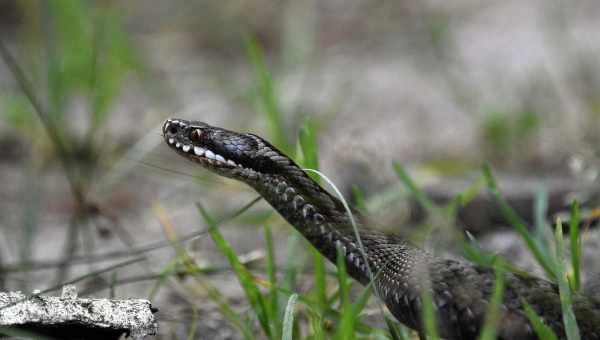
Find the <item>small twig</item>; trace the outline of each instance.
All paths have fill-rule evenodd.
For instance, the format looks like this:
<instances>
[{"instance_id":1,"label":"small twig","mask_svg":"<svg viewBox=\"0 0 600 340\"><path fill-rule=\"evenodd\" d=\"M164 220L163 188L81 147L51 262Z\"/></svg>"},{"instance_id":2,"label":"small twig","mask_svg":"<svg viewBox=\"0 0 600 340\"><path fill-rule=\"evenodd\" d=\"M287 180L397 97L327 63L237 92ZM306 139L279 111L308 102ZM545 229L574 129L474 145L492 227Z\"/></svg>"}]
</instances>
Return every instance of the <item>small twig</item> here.
<instances>
[{"instance_id":1,"label":"small twig","mask_svg":"<svg viewBox=\"0 0 600 340\"><path fill-rule=\"evenodd\" d=\"M72 215L67 231L67 237L66 245L64 248L64 257L68 259L68 258L73 257L77 250L79 231L79 226L80 226L77 215L76 213L73 217ZM58 270L56 274L55 284L59 285L62 283L69 272L69 267L67 263L65 263L58 266Z\"/></svg>"},{"instance_id":2,"label":"small twig","mask_svg":"<svg viewBox=\"0 0 600 340\"><path fill-rule=\"evenodd\" d=\"M178 238L176 241L161 241L152 243L135 248L110 252L102 254L83 256L75 256L56 260L27 262L23 263L7 264L0 266L0 271L4 273L11 272L42 270L67 265L81 264L106 261L115 258L133 256L152 251L172 246L174 242L181 243L203 236L207 234L207 230L203 230L190 233ZM219 219L217 223L221 224L237 217L246 211L263 198L259 196L255 198L232 214Z\"/></svg>"}]
</instances>

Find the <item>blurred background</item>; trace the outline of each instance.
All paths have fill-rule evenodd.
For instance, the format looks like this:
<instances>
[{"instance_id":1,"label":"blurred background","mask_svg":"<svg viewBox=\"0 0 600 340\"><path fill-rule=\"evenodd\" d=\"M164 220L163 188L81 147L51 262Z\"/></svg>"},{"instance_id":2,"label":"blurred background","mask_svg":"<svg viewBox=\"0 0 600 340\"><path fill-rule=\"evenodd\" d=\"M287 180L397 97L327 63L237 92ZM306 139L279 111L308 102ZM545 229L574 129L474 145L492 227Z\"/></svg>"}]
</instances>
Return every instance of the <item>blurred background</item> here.
<instances>
[{"instance_id":1,"label":"blurred background","mask_svg":"<svg viewBox=\"0 0 600 340\"><path fill-rule=\"evenodd\" d=\"M600 5L597 1L353 1L272 1L256 0L208 1L21 1L1 0L0 5L0 38L4 47L0 75L0 279L1 290L45 290L77 277L79 294L97 297L149 298L158 309L161 338L245 338L243 329L259 329L243 291L211 238L202 232L208 228L194 204L198 202L218 220L234 215L257 195L241 184L209 175L175 155L162 144L160 125L168 117L195 119L233 130L259 133L303 164L319 168L332 179L348 199L364 208L375 223L395 232L419 230L419 225L432 223L397 176L393 163L401 164L435 202L448 203L460 193L483 191L481 165L491 163L504 195L532 226L566 208L575 197L593 214L597 204L600 161ZM270 255L264 224L272 227L273 249L281 285L288 290L310 295L313 288L313 260L306 243L262 201L224 225L221 232L257 278L265 278ZM437 253L460 254L458 243L467 228L491 252L500 252L521 266L542 273L484 193L462 205L451 231L441 233L445 247L432 247ZM600 268L595 230L588 228L584 244L584 272L596 273ZM377 307L365 311L374 328L365 334L380 334ZM296 334L310 334L310 316L298 318ZM132 258L140 258L138 263L99 274L94 273Z\"/></svg>"}]
</instances>

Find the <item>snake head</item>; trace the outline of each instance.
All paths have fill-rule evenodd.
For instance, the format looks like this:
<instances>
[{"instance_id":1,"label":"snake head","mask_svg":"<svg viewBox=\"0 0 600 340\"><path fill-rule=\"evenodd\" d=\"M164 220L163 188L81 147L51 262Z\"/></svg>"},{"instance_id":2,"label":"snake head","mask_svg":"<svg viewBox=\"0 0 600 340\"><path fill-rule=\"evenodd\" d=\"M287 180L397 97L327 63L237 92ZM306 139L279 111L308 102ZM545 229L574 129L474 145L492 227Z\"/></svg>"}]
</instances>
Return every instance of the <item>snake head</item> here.
<instances>
[{"instance_id":1,"label":"snake head","mask_svg":"<svg viewBox=\"0 0 600 340\"><path fill-rule=\"evenodd\" d=\"M293 166L293 162L261 137L248 133L238 133L197 121L190 121L176 118L172 118L165 121L162 128L163 137L168 146L187 159L198 163L209 170L223 176L240 179L246 181L255 180L259 174L280 173Z\"/></svg>"}]
</instances>

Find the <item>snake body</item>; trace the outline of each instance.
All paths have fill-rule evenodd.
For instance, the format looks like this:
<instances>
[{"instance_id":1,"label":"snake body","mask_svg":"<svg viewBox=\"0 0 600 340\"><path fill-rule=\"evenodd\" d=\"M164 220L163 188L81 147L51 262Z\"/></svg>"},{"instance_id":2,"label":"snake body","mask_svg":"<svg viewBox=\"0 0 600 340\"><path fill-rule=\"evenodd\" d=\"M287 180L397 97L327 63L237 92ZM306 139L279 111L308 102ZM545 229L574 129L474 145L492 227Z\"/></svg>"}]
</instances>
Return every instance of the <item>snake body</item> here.
<instances>
[{"instance_id":1,"label":"snake body","mask_svg":"<svg viewBox=\"0 0 600 340\"><path fill-rule=\"evenodd\" d=\"M398 321L423 334L422 311L422 295L424 288L431 292L439 334L446 339L476 339L482 329L495 286L495 274L492 269L461 261L436 257L397 236L370 229L362 223L360 214L354 213L359 228L357 236L342 203L314 181L288 157L261 137L248 133L239 133L199 122L180 119L168 119L163 126L163 134L166 144L179 154L220 175L242 181L254 188L259 194L326 257L335 264L338 254L343 255L349 275L362 284L368 284L373 278L377 294ZM565 332L558 287L544 279L507 272L497 335L499 339L537 339L536 335L524 311L526 302L559 337L564 338ZM600 339L600 300L589 296L573 294L573 309L583 339Z\"/></svg>"}]
</instances>

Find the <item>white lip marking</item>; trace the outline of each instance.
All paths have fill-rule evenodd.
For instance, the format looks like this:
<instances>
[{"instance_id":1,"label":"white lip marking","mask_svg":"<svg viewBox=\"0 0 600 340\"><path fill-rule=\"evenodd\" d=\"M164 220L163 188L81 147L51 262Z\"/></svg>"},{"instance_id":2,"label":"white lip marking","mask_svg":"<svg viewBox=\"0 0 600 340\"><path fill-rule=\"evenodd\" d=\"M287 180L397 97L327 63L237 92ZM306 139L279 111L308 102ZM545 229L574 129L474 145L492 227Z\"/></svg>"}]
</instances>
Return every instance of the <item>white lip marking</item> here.
<instances>
[{"instance_id":1,"label":"white lip marking","mask_svg":"<svg viewBox=\"0 0 600 340\"><path fill-rule=\"evenodd\" d=\"M168 131L169 125L170 127L170 122L167 122L164 127L163 131L165 132Z\"/></svg>"},{"instance_id":2,"label":"white lip marking","mask_svg":"<svg viewBox=\"0 0 600 340\"><path fill-rule=\"evenodd\" d=\"M184 145L182 148L182 149L184 152L188 152L191 148L191 146L189 145Z\"/></svg>"},{"instance_id":3,"label":"white lip marking","mask_svg":"<svg viewBox=\"0 0 600 340\"><path fill-rule=\"evenodd\" d=\"M175 148L179 148L181 145L181 143L177 142L175 146L177 147Z\"/></svg>"},{"instance_id":4,"label":"white lip marking","mask_svg":"<svg viewBox=\"0 0 600 340\"><path fill-rule=\"evenodd\" d=\"M225 159L220 155L216 155L216 160L224 163L225 161Z\"/></svg>"},{"instance_id":5,"label":"white lip marking","mask_svg":"<svg viewBox=\"0 0 600 340\"><path fill-rule=\"evenodd\" d=\"M203 148L199 147L194 147L194 153L198 156L202 156L204 154L205 150Z\"/></svg>"},{"instance_id":6,"label":"white lip marking","mask_svg":"<svg viewBox=\"0 0 600 340\"><path fill-rule=\"evenodd\" d=\"M227 164L231 165L232 166L236 166L236 163L231 160L227 160Z\"/></svg>"},{"instance_id":7,"label":"white lip marking","mask_svg":"<svg viewBox=\"0 0 600 340\"><path fill-rule=\"evenodd\" d=\"M174 143L174 139L173 138L169 138L168 140L169 144L173 144Z\"/></svg>"},{"instance_id":8,"label":"white lip marking","mask_svg":"<svg viewBox=\"0 0 600 340\"><path fill-rule=\"evenodd\" d=\"M212 151L208 150L206 150L205 153L205 157L209 158L210 159L215 159L215 155Z\"/></svg>"}]
</instances>

